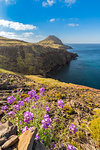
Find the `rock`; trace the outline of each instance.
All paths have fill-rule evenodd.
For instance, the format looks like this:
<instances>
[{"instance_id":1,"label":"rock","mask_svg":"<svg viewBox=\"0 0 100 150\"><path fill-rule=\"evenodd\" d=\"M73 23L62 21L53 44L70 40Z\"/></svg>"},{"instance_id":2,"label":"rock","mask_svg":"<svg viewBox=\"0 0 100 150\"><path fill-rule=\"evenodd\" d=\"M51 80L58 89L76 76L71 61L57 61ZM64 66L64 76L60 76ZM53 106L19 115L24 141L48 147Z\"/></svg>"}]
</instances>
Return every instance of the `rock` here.
<instances>
[{"instance_id":1,"label":"rock","mask_svg":"<svg viewBox=\"0 0 100 150\"><path fill-rule=\"evenodd\" d=\"M40 141L35 140L35 142L32 150L50 150L44 146Z\"/></svg>"},{"instance_id":2,"label":"rock","mask_svg":"<svg viewBox=\"0 0 100 150\"><path fill-rule=\"evenodd\" d=\"M7 138L6 137L2 137L1 139L0 137L0 146L6 142L7 140Z\"/></svg>"},{"instance_id":3,"label":"rock","mask_svg":"<svg viewBox=\"0 0 100 150\"><path fill-rule=\"evenodd\" d=\"M17 135L14 135L10 136L10 138L2 145L2 149L7 149L18 142L18 136Z\"/></svg>"},{"instance_id":4,"label":"rock","mask_svg":"<svg viewBox=\"0 0 100 150\"><path fill-rule=\"evenodd\" d=\"M8 138L12 135L16 135L17 133L17 126L12 126L12 123L8 121L5 123L0 125L0 138L6 136L6 138Z\"/></svg>"},{"instance_id":5,"label":"rock","mask_svg":"<svg viewBox=\"0 0 100 150\"><path fill-rule=\"evenodd\" d=\"M33 145L34 141L37 131L36 127L35 129L28 130L21 135L20 134L18 146L18 150L32 150Z\"/></svg>"}]
</instances>

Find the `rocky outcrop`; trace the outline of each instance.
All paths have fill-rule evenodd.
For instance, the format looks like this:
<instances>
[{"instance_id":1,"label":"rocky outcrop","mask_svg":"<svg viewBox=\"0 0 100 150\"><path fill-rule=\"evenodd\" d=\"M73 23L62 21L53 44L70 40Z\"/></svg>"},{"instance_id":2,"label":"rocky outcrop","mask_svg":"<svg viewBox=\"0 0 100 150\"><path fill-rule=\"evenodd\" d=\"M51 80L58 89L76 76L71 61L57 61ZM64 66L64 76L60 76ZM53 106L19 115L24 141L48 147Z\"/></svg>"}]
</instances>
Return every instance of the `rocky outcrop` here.
<instances>
[{"instance_id":1,"label":"rocky outcrop","mask_svg":"<svg viewBox=\"0 0 100 150\"><path fill-rule=\"evenodd\" d=\"M0 150L48 150L42 143L36 140L35 139L36 133L37 135L37 130L36 128L29 130L28 130L24 132L18 137L17 132L17 126L15 129L15 125L14 127L11 122L7 121L6 123L0 125Z\"/></svg>"},{"instance_id":2,"label":"rocky outcrop","mask_svg":"<svg viewBox=\"0 0 100 150\"><path fill-rule=\"evenodd\" d=\"M45 47L50 47L60 49L72 49L72 47L64 44L62 42L60 39L53 35L51 36L49 36L45 39L37 43L37 44L41 45Z\"/></svg>"},{"instance_id":3,"label":"rocky outcrop","mask_svg":"<svg viewBox=\"0 0 100 150\"><path fill-rule=\"evenodd\" d=\"M67 47L57 38L53 36L52 38L52 36L43 41L42 43L42 41L36 44L28 43L21 41L8 39L4 38L0 38L0 68L3 68L8 70L25 74L39 74L45 76L52 70L56 71L55 70L55 68L59 68L59 66L63 66L70 62L73 59L77 57L77 54L71 53L65 50L70 47L67 46Z\"/></svg>"},{"instance_id":4,"label":"rocky outcrop","mask_svg":"<svg viewBox=\"0 0 100 150\"><path fill-rule=\"evenodd\" d=\"M18 142L17 130L17 126L13 126L11 122L7 121L6 123L0 125L0 145L2 150L8 150L8 148L12 146Z\"/></svg>"}]
</instances>

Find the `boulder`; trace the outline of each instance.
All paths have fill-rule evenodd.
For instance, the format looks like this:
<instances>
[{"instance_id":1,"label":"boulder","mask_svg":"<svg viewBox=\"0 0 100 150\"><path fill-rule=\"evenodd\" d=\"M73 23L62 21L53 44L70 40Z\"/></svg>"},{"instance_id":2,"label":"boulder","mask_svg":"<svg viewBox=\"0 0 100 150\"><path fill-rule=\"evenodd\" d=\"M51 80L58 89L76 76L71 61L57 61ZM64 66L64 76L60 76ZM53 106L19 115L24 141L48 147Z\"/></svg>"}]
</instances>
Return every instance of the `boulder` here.
<instances>
[{"instance_id":1,"label":"boulder","mask_svg":"<svg viewBox=\"0 0 100 150\"><path fill-rule=\"evenodd\" d=\"M32 149L34 142L37 131L37 130L35 127L34 129L28 130L24 132L24 133L20 135L18 145L18 150L32 150Z\"/></svg>"},{"instance_id":2,"label":"boulder","mask_svg":"<svg viewBox=\"0 0 100 150\"><path fill-rule=\"evenodd\" d=\"M12 123L8 121L5 123L0 125L0 138L4 137L4 135L7 139L8 138L12 135L16 135L17 133L17 126L12 126Z\"/></svg>"},{"instance_id":3,"label":"boulder","mask_svg":"<svg viewBox=\"0 0 100 150\"><path fill-rule=\"evenodd\" d=\"M2 149L8 150L7 149L18 142L18 136L17 135L14 135L10 136L10 138L2 145Z\"/></svg>"},{"instance_id":4,"label":"boulder","mask_svg":"<svg viewBox=\"0 0 100 150\"><path fill-rule=\"evenodd\" d=\"M31 150L50 150L44 146L39 140L35 140L33 147L33 149Z\"/></svg>"},{"instance_id":5,"label":"boulder","mask_svg":"<svg viewBox=\"0 0 100 150\"><path fill-rule=\"evenodd\" d=\"M2 137L1 139L0 137L0 146L6 142L7 140L7 138L6 137Z\"/></svg>"}]
</instances>

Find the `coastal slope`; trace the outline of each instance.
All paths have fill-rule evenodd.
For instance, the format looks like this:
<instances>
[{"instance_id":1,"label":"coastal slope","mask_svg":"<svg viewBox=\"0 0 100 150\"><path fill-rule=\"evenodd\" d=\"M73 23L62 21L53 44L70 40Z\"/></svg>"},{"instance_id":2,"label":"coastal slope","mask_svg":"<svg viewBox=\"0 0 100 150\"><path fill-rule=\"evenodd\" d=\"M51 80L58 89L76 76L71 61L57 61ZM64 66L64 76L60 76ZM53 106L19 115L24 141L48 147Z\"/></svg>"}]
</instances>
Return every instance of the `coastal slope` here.
<instances>
[{"instance_id":1,"label":"coastal slope","mask_svg":"<svg viewBox=\"0 0 100 150\"><path fill-rule=\"evenodd\" d=\"M69 46L65 46L57 37L53 36L49 36L48 38L38 43L30 43L18 40L16 40L0 37L0 68L3 68L8 70L25 74L39 74L45 76L46 76L52 71L54 71L58 69L58 68L67 64L73 59L77 57L77 54L71 53L67 51L66 52L66 48L70 48Z\"/></svg>"}]
</instances>

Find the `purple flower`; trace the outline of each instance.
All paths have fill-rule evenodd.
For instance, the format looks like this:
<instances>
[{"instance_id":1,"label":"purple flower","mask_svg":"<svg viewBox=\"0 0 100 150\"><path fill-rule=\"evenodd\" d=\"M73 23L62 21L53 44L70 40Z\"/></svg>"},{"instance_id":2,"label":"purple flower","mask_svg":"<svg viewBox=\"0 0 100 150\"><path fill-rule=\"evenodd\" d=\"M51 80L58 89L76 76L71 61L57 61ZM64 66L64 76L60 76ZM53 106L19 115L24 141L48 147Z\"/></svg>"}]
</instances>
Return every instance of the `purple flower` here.
<instances>
[{"instance_id":1,"label":"purple flower","mask_svg":"<svg viewBox=\"0 0 100 150\"><path fill-rule=\"evenodd\" d=\"M43 143L43 140L41 140L41 143Z\"/></svg>"},{"instance_id":2,"label":"purple flower","mask_svg":"<svg viewBox=\"0 0 100 150\"><path fill-rule=\"evenodd\" d=\"M34 100L35 102L39 100L40 96L38 95L34 95Z\"/></svg>"},{"instance_id":3,"label":"purple flower","mask_svg":"<svg viewBox=\"0 0 100 150\"><path fill-rule=\"evenodd\" d=\"M34 106L33 104L32 109L35 109L35 105Z\"/></svg>"},{"instance_id":4,"label":"purple flower","mask_svg":"<svg viewBox=\"0 0 100 150\"><path fill-rule=\"evenodd\" d=\"M16 100L15 97L11 96L10 95L7 99L7 103L11 104Z\"/></svg>"},{"instance_id":5,"label":"purple flower","mask_svg":"<svg viewBox=\"0 0 100 150\"><path fill-rule=\"evenodd\" d=\"M42 125L41 125L44 129L48 129L47 128L52 126L52 121L50 117L49 119L49 115L46 115L42 118L44 118L42 121Z\"/></svg>"},{"instance_id":6,"label":"purple flower","mask_svg":"<svg viewBox=\"0 0 100 150\"><path fill-rule=\"evenodd\" d=\"M61 143L61 147L64 147L64 145L65 144Z\"/></svg>"},{"instance_id":7,"label":"purple flower","mask_svg":"<svg viewBox=\"0 0 100 150\"><path fill-rule=\"evenodd\" d=\"M24 123L25 121L28 125L30 121L33 120L33 113L32 113L28 111L27 110L24 114Z\"/></svg>"},{"instance_id":8,"label":"purple flower","mask_svg":"<svg viewBox=\"0 0 100 150\"><path fill-rule=\"evenodd\" d=\"M30 103L30 98L28 97L23 100L27 103Z\"/></svg>"},{"instance_id":9,"label":"purple flower","mask_svg":"<svg viewBox=\"0 0 100 150\"><path fill-rule=\"evenodd\" d=\"M55 142L52 142L52 148L55 148L56 145Z\"/></svg>"},{"instance_id":10,"label":"purple flower","mask_svg":"<svg viewBox=\"0 0 100 150\"><path fill-rule=\"evenodd\" d=\"M67 150L75 150L75 147L72 145L68 145Z\"/></svg>"},{"instance_id":11,"label":"purple flower","mask_svg":"<svg viewBox=\"0 0 100 150\"><path fill-rule=\"evenodd\" d=\"M42 117L45 118L49 118L49 115L46 114Z\"/></svg>"},{"instance_id":12,"label":"purple flower","mask_svg":"<svg viewBox=\"0 0 100 150\"><path fill-rule=\"evenodd\" d=\"M1 112L7 111L8 109L9 108L5 105L6 106L2 106L1 109L2 109Z\"/></svg>"},{"instance_id":13,"label":"purple flower","mask_svg":"<svg viewBox=\"0 0 100 150\"><path fill-rule=\"evenodd\" d=\"M13 105L14 110L16 111L20 111L20 105Z\"/></svg>"},{"instance_id":14,"label":"purple flower","mask_svg":"<svg viewBox=\"0 0 100 150\"><path fill-rule=\"evenodd\" d=\"M42 94L42 97L45 91L44 87L43 87L39 89L40 93L41 96Z\"/></svg>"},{"instance_id":15,"label":"purple flower","mask_svg":"<svg viewBox=\"0 0 100 150\"><path fill-rule=\"evenodd\" d=\"M19 106L24 106L24 102L23 101L19 101L17 102Z\"/></svg>"},{"instance_id":16,"label":"purple flower","mask_svg":"<svg viewBox=\"0 0 100 150\"><path fill-rule=\"evenodd\" d=\"M43 107L43 104L41 102L40 106Z\"/></svg>"},{"instance_id":17,"label":"purple flower","mask_svg":"<svg viewBox=\"0 0 100 150\"><path fill-rule=\"evenodd\" d=\"M19 124L22 125L22 121L19 121Z\"/></svg>"},{"instance_id":18,"label":"purple flower","mask_svg":"<svg viewBox=\"0 0 100 150\"><path fill-rule=\"evenodd\" d=\"M46 111L49 112L50 110L50 108L48 107L46 107Z\"/></svg>"},{"instance_id":19,"label":"purple flower","mask_svg":"<svg viewBox=\"0 0 100 150\"><path fill-rule=\"evenodd\" d=\"M64 104L63 99L62 101L61 99L57 101L58 106L59 108L63 108Z\"/></svg>"},{"instance_id":20,"label":"purple flower","mask_svg":"<svg viewBox=\"0 0 100 150\"><path fill-rule=\"evenodd\" d=\"M28 94L31 100L36 94L36 91L33 89L30 91L28 91Z\"/></svg>"},{"instance_id":21,"label":"purple flower","mask_svg":"<svg viewBox=\"0 0 100 150\"><path fill-rule=\"evenodd\" d=\"M28 130L28 127L26 126L22 129L22 133Z\"/></svg>"},{"instance_id":22,"label":"purple flower","mask_svg":"<svg viewBox=\"0 0 100 150\"><path fill-rule=\"evenodd\" d=\"M36 103L35 101L35 105L38 105L37 101Z\"/></svg>"},{"instance_id":23,"label":"purple flower","mask_svg":"<svg viewBox=\"0 0 100 150\"><path fill-rule=\"evenodd\" d=\"M34 129L34 127L30 127L29 130Z\"/></svg>"},{"instance_id":24,"label":"purple flower","mask_svg":"<svg viewBox=\"0 0 100 150\"><path fill-rule=\"evenodd\" d=\"M9 112L8 113L9 116L14 116L15 114L15 112L13 111L11 111Z\"/></svg>"},{"instance_id":25,"label":"purple flower","mask_svg":"<svg viewBox=\"0 0 100 150\"><path fill-rule=\"evenodd\" d=\"M70 124L69 130L74 134L76 134L77 130L76 126L73 124L71 126Z\"/></svg>"},{"instance_id":26,"label":"purple flower","mask_svg":"<svg viewBox=\"0 0 100 150\"><path fill-rule=\"evenodd\" d=\"M37 132L35 139L38 140L40 138L38 133Z\"/></svg>"}]
</instances>

